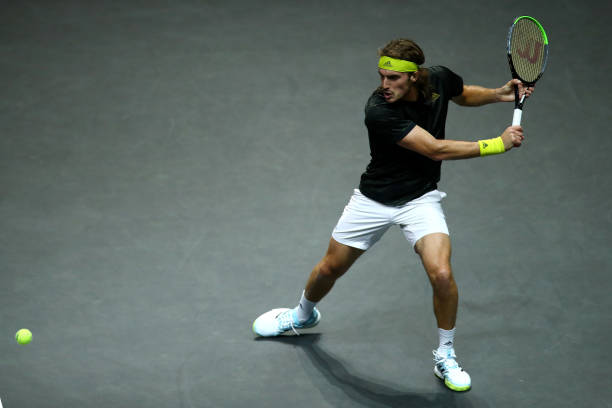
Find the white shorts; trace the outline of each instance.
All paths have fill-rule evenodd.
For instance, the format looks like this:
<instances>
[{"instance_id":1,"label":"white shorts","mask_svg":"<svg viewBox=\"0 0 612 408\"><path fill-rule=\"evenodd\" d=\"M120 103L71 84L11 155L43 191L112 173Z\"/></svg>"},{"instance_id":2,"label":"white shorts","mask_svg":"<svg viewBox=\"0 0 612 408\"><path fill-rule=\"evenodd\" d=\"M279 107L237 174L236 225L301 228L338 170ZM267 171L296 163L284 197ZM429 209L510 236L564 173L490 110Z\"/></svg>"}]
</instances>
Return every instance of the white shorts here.
<instances>
[{"instance_id":1,"label":"white shorts","mask_svg":"<svg viewBox=\"0 0 612 408\"><path fill-rule=\"evenodd\" d=\"M431 191L399 207L383 205L363 195L360 190L356 189L332 233L332 237L339 243L364 250L368 249L381 238L386 231L393 225L399 225L405 236L413 247L420 238L431 233L449 233L440 201L446 197L446 193L436 190Z\"/></svg>"}]
</instances>

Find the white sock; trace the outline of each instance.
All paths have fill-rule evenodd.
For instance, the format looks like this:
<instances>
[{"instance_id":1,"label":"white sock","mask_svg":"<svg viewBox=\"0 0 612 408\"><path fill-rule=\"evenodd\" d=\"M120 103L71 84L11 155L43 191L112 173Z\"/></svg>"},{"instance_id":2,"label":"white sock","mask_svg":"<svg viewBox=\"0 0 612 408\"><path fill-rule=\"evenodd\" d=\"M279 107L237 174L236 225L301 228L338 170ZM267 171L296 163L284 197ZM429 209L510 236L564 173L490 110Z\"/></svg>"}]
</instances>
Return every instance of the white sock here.
<instances>
[{"instance_id":1,"label":"white sock","mask_svg":"<svg viewBox=\"0 0 612 408\"><path fill-rule=\"evenodd\" d=\"M443 329L439 328L438 330L439 334L439 346L437 350L437 354L446 356L450 353L454 352L454 342L455 328L448 330Z\"/></svg>"},{"instance_id":2,"label":"white sock","mask_svg":"<svg viewBox=\"0 0 612 408\"><path fill-rule=\"evenodd\" d=\"M299 304L296 308L298 320L300 323L304 322L310 318L313 312L313 310L316 304L315 302L312 302L305 298L305 290L302 294Z\"/></svg>"}]
</instances>

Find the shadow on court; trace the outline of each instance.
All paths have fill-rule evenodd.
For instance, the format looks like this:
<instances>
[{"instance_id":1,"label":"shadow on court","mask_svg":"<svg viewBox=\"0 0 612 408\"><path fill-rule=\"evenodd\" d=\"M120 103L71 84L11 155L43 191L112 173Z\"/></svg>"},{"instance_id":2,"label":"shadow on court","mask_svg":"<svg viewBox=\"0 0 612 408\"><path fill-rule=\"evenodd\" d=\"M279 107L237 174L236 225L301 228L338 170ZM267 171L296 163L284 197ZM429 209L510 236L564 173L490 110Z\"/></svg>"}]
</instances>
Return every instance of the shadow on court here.
<instances>
[{"instance_id":1,"label":"shadow on court","mask_svg":"<svg viewBox=\"0 0 612 408\"><path fill-rule=\"evenodd\" d=\"M480 400L476 401L469 391L465 393L456 393L449 390L439 381L440 391L435 393L431 393L412 391L385 384L350 371L346 364L332 354L326 351L318 344L321 337L320 333L314 333L297 336L283 336L266 338L258 337L254 341L265 341L289 345L302 350L311 366L312 370L305 366L306 371L311 371L311 377L315 377L319 373L326 384L314 381L319 390L329 403L336 406L338 402L338 395L330 391L331 386L341 390L344 395L359 405L368 406L395 407L418 407L422 408L457 407L474 408L479 407L489 407L489 405Z\"/></svg>"}]
</instances>

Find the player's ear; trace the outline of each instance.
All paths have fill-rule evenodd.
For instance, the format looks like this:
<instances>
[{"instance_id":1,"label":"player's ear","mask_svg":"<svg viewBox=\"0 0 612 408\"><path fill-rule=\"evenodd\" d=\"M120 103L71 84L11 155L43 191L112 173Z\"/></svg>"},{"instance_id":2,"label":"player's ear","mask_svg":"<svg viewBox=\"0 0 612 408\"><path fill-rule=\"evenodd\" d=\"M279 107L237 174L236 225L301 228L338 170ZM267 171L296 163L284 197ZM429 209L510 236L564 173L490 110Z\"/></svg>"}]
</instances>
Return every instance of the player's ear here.
<instances>
[{"instance_id":1,"label":"player's ear","mask_svg":"<svg viewBox=\"0 0 612 408\"><path fill-rule=\"evenodd\" d=\"M419 73L418 71L410 74L409 78L411 82L416 83L419 77Z\"/></svg>"}]
</instances>

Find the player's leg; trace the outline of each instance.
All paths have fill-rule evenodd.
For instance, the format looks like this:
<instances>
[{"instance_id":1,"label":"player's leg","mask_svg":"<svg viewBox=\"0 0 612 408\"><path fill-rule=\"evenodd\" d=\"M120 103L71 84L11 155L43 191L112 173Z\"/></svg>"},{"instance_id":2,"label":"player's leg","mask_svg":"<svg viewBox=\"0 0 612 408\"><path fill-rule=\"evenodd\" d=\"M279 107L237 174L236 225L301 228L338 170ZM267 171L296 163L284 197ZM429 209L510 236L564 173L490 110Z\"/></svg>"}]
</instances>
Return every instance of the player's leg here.
<instances>
[{"instance_id":1,"label":"player's leg","mask_svg":"<svg viewBox=\"0 0 612 408\"><path fill-rule=\"evenodd\" d=\"M310 275L305 288L305 298L311 302L316 303L320 301L331 289L338 278L340 278L365 251L361 249L342 244L331 238L329 244L326 254L314 268Z\"/></svg>"},{"instance_id":2,"label":"player's leg","mask_svg":"<svg viewBox=\"0 0 612 408\"><path fill-rule=\"evenodd\" d=\"M451 244L449 235L442 233L434 233L422 237L416 244L414 249L419 254L432 286L433 290L433 297L434 313L438 323L438 327L447 330L452 330L455 326L458 301L458 291L456 283L453 276L450 262L451 254Z\"/></svg>"},{"instance_id":3,"label":"player's leg","mask_svg":"<svg viewBox=\"0 0 612 408\"><path fill-rule=\"evenodd\" d=\"M336 280L342 276L365 250L342 244L331 238L326 254L314 268L310 275L298 306L294 309L283 308L279 309L274 309L262 315L256 319L253 325L254 332L262 336L276 336L292 329L297 335L297 329L309 328L318 324L321 316L315 305L331 290Z\"/></svg>"},{"instance_id":4,"label":"player's leg","mask_svg":"<svg viewBox=\"0 0 612 408\"><path fill-rule=\"evenodd\" d=\"M253 331L262 336L276 336L291 330L298 334L296 329L313 327L320 321L320 314L315 305L330 291L337 279L341 277L362 254L379 240L391 224L389 218L389 212L388 208L362 195L359 190L355 191L334 229L326 254L311 272L304 291L297 307L293 309L285 308L274 309L258 317L253 324Z\"/></svg>"},{"instance_id":5,"label":"player's leg","mask_svg":"<svg viewBox=\"0 0 612 408\"><path fill-rule=\"evenodd\" d=\"M298 334L297 329L303 329L312 327L319 323L321 315L315 306L331 289L337 279L341 277L364 251L364 250L342 244L331 238L326 254L314 268L310 275L298 306L293 309L284 308L274 309L262 315L256 319L253 325L254 332L262 336L276 336L290 330Z\"/></svg>"},{"instance_id":6,"label":"player's leg","mask_svg":"<svg viewBox=\"0 0 612 408\"><path fill-rule=\"evenodd\" d=\"M469 375L463 371L457 362L454 350L454 336L458 299L457 286L454 279L450 263L451 253L451 244L443 210L440 202L447 194L434 190L412 201L398 210L395 221L402 229L406 237L420 257L422 261L433 288L433 297L434 311L438 325L439 343L438 349L434 351L434 373L440 378L444 379L446 385L450 388L458 391L470 389L471 381Z\"/></svg>"},{"instance_id":7,"label":"player's leg","mask_svg":"<svg viewBox=\"0 0 612 408\"><path fill-rule=\"evenodd\" d=\"M321 315L315 306L332 288L336 280L342 276L365 250L340 243L331 237L326 254L314 268L309 277L304 291L298 304L295 310L297 324L304 324L314 319L316 315Z\"/></svg>"},{"instance_id":8,"label":"player's leg","mask_svg":"<svg viewBox=\"0 0 612 408\"><path fill-rule=\"evenodd\" d=\"M451 254L451 245L449 236L444 233L433 233L425 236L417 241L414 248L421 258L423 264L433 288L433 296L434 312L438 325L440 342L437 350L434 350L434 373L440 378L444 380L448 388L457 391L465 391L471 387L471 378L461 367L457 361L454 349L454 336L458 302L458 289L453 276L450 262Z\"/></svg>"},{"instance_id":9,"label":"player's leg","mask_svg":"<svg viewBox=\"0 0 612 408\"><path fill-rule=\"evenodd\" d=\"M362 254L379 240L387 230L391 224L389 208L364 196L359 190L355 190L353 195L334 229L326 254L312 271L306 285L304 292L297 308L297 315L300 322L308 318L314 309L314 305L322 299L332 288L336 280L342 276Z\"/></svg>"},{"instance_id":10,"label":"player's leg","mask_svg":"<svg viewBox=\"0 0 612 408\"><path fill-rule=\"evenodd\" d=\"M457 287L453 277L450 263L451 247L448 229L441 203L446 194L437 190L433 190L399 208L394 218L395 223L399 224L406 238L412 245L414 249L420 256L433 288L433 295L434 311L439 328L450 330L454 327L457 309L457 302L458 298Z\"/></svg>"}]
</instances>

